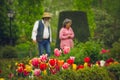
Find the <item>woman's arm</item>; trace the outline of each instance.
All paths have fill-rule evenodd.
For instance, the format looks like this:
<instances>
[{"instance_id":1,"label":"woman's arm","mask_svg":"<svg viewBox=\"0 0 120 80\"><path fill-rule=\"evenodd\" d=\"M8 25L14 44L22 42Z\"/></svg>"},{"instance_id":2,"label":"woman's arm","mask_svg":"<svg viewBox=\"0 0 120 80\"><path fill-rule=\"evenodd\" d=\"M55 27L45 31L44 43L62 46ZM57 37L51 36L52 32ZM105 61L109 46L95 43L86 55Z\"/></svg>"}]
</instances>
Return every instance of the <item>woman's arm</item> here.
<instances>
[{"instance_id":1,"label":"woman's arm","mask_svg":"<svg viewBox=\"0 0 120 80\"><path fill-rule=\"evenodd\" d=\"M59 38L62 39L68 39L68 35L64 33L65 31L64 27L63 29L62 27L59 33Z\"/></svg>"}]
</instances>

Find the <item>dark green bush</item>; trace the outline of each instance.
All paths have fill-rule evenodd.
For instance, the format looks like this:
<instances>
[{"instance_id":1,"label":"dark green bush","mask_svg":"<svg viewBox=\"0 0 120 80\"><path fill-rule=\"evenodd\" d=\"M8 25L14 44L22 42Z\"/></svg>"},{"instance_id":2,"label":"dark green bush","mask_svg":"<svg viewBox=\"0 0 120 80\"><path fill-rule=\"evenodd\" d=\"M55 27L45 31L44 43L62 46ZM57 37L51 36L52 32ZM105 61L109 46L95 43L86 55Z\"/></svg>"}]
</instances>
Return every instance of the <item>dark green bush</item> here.
<instances>
[{"instance_id":1,"label":"dark green bush","mask_svg":"<svg viewBox=\"0 0 120 80\"><path fill-rule=\"evenodd\" d=\"M2 48L4 47L0 46L0 58L2 58Z\"/></svg>"},{"instance_id":2,"label":"dark green bush","mask_svg":"<svg viewBox=\"0 0 120 80\"><path fill-rule=\"evenodd\" d=\"M113 79L111 80L120 80L120 64L113 64L109 66L108 65L107 69L111 78Z\"/></svg>"},{"instance_id":3,"label":"dark green bush","mask_svg":"<svg viewBox=\"0 0 120 80\"><path fill-rule=\"evenodd\" d=\"M5 58L17 58L19 56L17 54L19 53L17 51L14 47L10 46L5 46L2 51L2 57Z\"/></svg>"}]
</instances>

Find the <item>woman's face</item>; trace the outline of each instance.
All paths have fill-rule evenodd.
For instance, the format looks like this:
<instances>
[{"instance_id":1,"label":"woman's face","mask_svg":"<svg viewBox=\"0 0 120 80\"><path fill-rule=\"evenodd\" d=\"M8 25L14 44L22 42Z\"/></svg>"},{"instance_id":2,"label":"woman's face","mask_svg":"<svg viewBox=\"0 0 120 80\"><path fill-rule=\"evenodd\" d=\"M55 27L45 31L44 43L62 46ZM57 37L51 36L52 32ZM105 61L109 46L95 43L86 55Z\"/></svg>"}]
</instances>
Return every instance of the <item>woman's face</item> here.
<instances>
[{"instance_id":1,"label":"woman's face","mask_svg":"<svg viewBox=\"0 0 120 80\"><path fill-rule=\"evenodd\" d=\"M66 25L66 28L69 29L70 28L72 23L70 22L69 21Z\"/></svg>"}]
</instances>

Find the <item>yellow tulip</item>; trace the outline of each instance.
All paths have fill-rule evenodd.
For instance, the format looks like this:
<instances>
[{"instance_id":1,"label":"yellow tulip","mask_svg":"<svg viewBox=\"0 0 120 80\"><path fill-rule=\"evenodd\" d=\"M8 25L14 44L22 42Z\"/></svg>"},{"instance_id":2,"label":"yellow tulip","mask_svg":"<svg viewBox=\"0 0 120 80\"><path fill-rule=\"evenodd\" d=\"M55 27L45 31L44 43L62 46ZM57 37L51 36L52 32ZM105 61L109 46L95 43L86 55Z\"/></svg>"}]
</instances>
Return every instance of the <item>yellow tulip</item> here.
<instances>
[{"instance_id":1,"label":"yellow tulip","mask_svg":"<svg viewBox=\"0 0 120 80\"><path fill-rule=\"evenodd\" d=\"M25 67L26 71L31 72L32 70L32 66L28 65L25 65Z\"/></svg>"},{"instance_id":2,"label":"yellow tulip","mask_svg":"<svg viewBox=\"0 0 120 80\"><path fill-rule=\"evenodd\" d=\"M4 78L0 78L0 80L6 80Z\"/></svg>"},{"instance_id":3,"label":"yellow tulip","mask_svg":"<svg viewBox=\"0 0 120 80\"><path fill-rule=\"evenodd\" d=\"M47 71L45 69L43 72L44 75L47 75Z\"/></svg>"},{"instance_id":4,"label":"yellow tulip","mask_svg":"<svg viewBox=\"0 0 120 80\"><path fill-rule=\"evenodd\" d=\"M88 63L85 62L84 65L84 67L88 67Z\"/></svg>"},{"instance_id":5,"label":"yellow tulip","mask_svg":"<svg viewBox=\"0 0 120 80\"><path fill-rule=\"evenodd\" d=\"M15 65L16 67L18 64L18 62L16 62Z\"/></svg>"},{"instance_id":6,"label":"yellow tulip","mask_svg":"<svg viewBox=\"0 0 120 80\"><path fill-rule=\"evenodd\" d=\"M72 69L75 70L77 69L77 65L76 64L72 64Z\"/></svg>"},{"instance_id":7,"label":"yellow tulip","mask_svg":"<svg viewBox=\"0 0 120 80\"><path fill-rule=\"evenodd\" d=\"M115 61L114 64L119 64L119 62Z\"/></svg>"},{"instance_id":8,"label":"yellow tulip","mask_svg":"<svg viewBox=\"0 0 120 80\"><path fill-rule=\"evenodd\" d=\"M33 60L29 60L29 64L31 65L31 61Z\"/></svg>"},{"instance_id":9,"label":"yellow tulip","mask_svg":"<svg viewBox=\"0 0 120 80\"><path fill-rule=\"evenodd\" d=\"M97 64L96 62L96 66L99 66L98 62Z\"/></svg>"}]
</instances>

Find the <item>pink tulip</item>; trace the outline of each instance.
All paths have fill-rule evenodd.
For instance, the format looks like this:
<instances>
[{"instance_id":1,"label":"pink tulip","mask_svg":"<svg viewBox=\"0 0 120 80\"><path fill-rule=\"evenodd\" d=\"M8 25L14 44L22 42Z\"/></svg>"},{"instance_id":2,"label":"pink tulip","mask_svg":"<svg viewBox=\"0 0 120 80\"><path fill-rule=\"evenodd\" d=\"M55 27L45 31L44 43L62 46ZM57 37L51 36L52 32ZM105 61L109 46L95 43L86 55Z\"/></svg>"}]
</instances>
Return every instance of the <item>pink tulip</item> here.
<instances>
[{"instance_id":1,"label":"pink tulip","mask_svg":"<svg viewBox=\"0 0 120 80\"><path fill-rule=\"evenodd\" d=\"M34 58L31 60L31 64L35 67L39 67L37 66L41 63L40 62L38 58Z\"/></svg>"},{"instance_id":2,"label":"pink tulip","mask_svg":"<svg viewBox=\"0 0 120 80\"><path fill-rule=\"evenodd\" d=\"M40 61L45 62L46 62L48 58L46 57L49 55L46 54L44 54L40 56Z\"/></svg>"},{"instance_id":3,"label":"pink tulip","mask_svg":"<svg viewBox=\"0 0 120 80\"><path fill-rule=\"evenodd\" d=\"M64 63L62 66L62 70L63 68L64 70L69 68L69 64L68 63Z\"/></svg>"},{"instance_id":4,"label":"pink tulip","mask_svg":"<svg viewBox=\"0 0 120 80\"><path fill-rule=\"evenodd\" d=\"M54 50L54 54L57 58L58 57L61 55L62 51L57 48L55 48Z\"/></svg>"},{"instance_id":5,"label":"pink tulip","mask_svg":"<svg viewBox=\"0 0 120 80\"><path fill-rule=\"evenodd\" d=\"M72 60L75 60L75 57L74 56L70 56L71 61Z\"/></svg>"},{"instance_id":6,"label":"pink tulip","mask_svg":"<svg viewBox=\"0 0 120 80\"><path fill-rule=\"evenodd\" d=\"M10 79L14 77L14 74L12 73L11 72L8 76Z\"/></svg>"},{"instance_id":7,"label":"pink tulip","mask_svg":"<svg viewBox=\"0 0 120 80\"><path fill-rule=\"evenodd\" d=\"M41 72L41 70L39 69L35 69L34 71L34 75L37 76L39 76Z\"/></svg>"},{"instance_id":8,"label":"pink tulip","mask_svg":"<svg viewBox=\"0 0 120 80\"><path fill-rule=\"evenodd\" d=\"M63 50L64 55L65 54L68 54L70 51L70 47L65 46Z\"/></svg>"},{"instance_id":9,"label":"pink tulip","mask_svg":"<svg viewBox=\"0 0 120 80\"><path fill-rule=\"evenodd\" d=\"M109 50L103 49L102 49L100 53L103 54L107 53L111 50L107 49Z\"/></svg>"}]
</instances>

